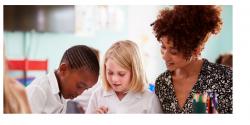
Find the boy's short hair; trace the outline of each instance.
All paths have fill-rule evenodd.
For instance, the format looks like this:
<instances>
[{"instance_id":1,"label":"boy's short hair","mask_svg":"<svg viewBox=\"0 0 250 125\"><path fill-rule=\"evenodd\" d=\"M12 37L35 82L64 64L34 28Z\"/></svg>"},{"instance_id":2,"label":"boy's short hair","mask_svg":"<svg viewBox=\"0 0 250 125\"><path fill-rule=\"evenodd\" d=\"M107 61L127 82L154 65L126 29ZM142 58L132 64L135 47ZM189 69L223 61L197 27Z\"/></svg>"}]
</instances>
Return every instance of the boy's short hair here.
<instances>
[{"instance_id":1,"label":"boy's short hair","mask_svg":"<svg viewBox=\"0 0 250 125\"><path fill-rule=\"evenodd\" d=\"M99 63L98 59L96 55L91 48L85 45L75 45L77 46L73 46L65 51L61 60L60 65L63 62L67 63L71 69L85 69L91 71L96 74L99 75L99 71L100 67L99 68Z\"/></svg>"}]
</instances>

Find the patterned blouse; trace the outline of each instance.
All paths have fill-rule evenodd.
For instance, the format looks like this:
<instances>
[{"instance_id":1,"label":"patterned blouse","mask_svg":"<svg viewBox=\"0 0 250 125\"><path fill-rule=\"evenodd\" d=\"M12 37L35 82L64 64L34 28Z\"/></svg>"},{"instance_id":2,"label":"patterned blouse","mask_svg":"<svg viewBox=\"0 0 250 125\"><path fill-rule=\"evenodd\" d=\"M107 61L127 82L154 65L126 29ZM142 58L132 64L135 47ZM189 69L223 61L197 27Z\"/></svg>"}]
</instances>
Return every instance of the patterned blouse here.
<instances>
[{"instance_id":1,"label":"patterned blouse","mask_svg":"<svg viewBox=\"0 0 250 125\"><path fill-rule=\"evenodd\" d=\"M217 99L218 103L217 105L217 109L216 109L218 113L232 113L232 72L231 68L221 65L208 62L206 59L203 59L204 63L203 62L202 67L200 73L198 77L198 80L193 87L182 109L179 107L177 99L175 93L170 71L167 71L163 73L156 79L155 86L155 92L158 97L161 104L162 109L164 113L192 113L193 111L193 98L194 94L199 93L210 92L217 93Z\"/></svg>"}]
</instances>

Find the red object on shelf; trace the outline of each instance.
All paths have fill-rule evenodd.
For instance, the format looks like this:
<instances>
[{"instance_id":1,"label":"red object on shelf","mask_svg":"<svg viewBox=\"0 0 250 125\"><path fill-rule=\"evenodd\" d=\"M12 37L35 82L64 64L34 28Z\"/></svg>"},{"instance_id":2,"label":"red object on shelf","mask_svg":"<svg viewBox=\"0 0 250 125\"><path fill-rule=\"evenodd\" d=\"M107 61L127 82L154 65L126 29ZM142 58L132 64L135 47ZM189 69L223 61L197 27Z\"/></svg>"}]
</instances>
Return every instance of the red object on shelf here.
<instances>
[{"instance_id":1,"label":"red object on shelf","mask_svg":"<svg viewBox=\"0 0 250 125\"><path fill-rule=\"evenodd\" d=\"M46 70L47 72L48 66L48 60L40 61L42 60L29 60L26 59L22 60L7 60L8 65L8 69L11 70Z\"/></svg>"},{"instance_id":2,"label":"red object on shelf","mask_svg":"<svg viewBox=\"0 0 250 125\"><path fill-rule=\"evenodd\" d=\"M48 60L31 60L25 59L23 60L7 60L8 69L11 70L19 70L23 71L23 79L19 79L19 81L21 81L26 87L29 83L31 82L29 82L31 78L29 77L27 77L27 72L31 70L41 70L46 71L47 74L48 70Z\"/></svg>"}]
</instances>

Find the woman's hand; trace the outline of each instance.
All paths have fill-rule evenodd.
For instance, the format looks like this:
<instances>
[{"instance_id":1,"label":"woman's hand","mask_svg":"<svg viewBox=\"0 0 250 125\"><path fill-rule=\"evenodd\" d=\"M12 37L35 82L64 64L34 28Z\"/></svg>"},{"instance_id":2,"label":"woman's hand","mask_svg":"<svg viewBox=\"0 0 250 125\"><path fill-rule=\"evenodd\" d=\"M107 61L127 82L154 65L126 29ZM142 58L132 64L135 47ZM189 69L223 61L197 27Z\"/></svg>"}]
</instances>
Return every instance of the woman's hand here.
<instances>
[{"instance_id":1,"label":"woman's hand","mask_svg":"<svg viewBox=\"0 0 250 125\"><path fill-rule=\"evenodd\" d=\"M96 110L96 112L99 114L106 114L108 112L108 108L104 106L101 107Z\"/></svg>"}]
</instances>

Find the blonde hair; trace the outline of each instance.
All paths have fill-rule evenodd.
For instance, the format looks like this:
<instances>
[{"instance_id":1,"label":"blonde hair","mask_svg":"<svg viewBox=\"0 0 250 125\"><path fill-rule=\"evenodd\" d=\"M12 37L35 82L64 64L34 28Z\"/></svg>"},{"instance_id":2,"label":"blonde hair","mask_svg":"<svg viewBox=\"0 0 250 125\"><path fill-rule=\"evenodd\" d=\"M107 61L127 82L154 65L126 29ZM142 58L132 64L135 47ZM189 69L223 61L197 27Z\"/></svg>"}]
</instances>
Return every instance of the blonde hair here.
<instances>
[{"instance_id":1,"label":"blonde hair","mask_svg":"<svg viewBox=\"0 0 250 125\"><path fill-rule=\"evenodd\" d=\"M4 60L4 95L4 113L31 113L31 112L28 101L25 91L24 87L19 83L15 80L7 76L7 68L5 62L6 64L5 57Z\"/></svg>"},{"instance_id":2,"label":"blonde hair","mask_svg":"<svg viewBox=\"0 0 250 125\"><path fill-rule=\"evenodd\" d=\"M106 67L105 65L108 59L113 59L117 64L123 68L127 69L127 70L131 71L131 78L130 88L129 90L136 92L143 92L145 87L145 84L147 84L146 76L144 71L138 46L133 42L129 40L122 40L124 41L119 41L113 44L107 51L104 56L104 60L102 66L102 77L103 85L106 90L110 90L111 88L110 84L108 82L105 74L106 72Z\"/></svg>"},{"instance_id":3,"label":"blonde hair","mask_svg":"<svg viewBox=\"0 0 250 125\"><path fill-rule=\"evenodd\" d=\"M15 80L10 78L11 77L5 77L4 80L4 113L31 113L28 103L28 99L27 99L25 91L22 87L20 83L16 83L16 81Z\"/></svg>"}]
</instances>

